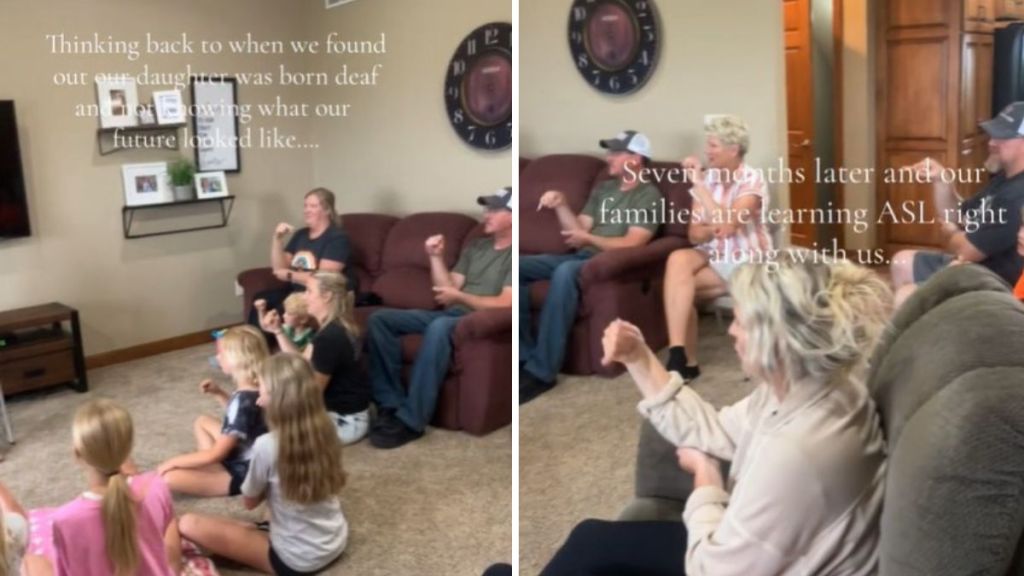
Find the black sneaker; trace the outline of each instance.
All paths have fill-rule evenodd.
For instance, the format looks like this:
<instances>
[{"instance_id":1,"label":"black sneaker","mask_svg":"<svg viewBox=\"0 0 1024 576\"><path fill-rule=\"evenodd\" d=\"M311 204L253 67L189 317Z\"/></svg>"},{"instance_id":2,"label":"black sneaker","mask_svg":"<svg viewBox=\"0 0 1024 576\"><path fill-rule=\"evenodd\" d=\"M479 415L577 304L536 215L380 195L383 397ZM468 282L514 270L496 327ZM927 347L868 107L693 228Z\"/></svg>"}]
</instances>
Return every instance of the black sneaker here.
<instances>
[{"instance_id":1,"label":"black sneaker","mask_svg":"<svg viewBox=\"0 0 1024 576\"><path fill-rule=\"evenodd\" d=\"M373 446L380 449L392 449L397 448L422 437L424 433L420 431L413 430L396 418L394 421L382 426L370 433L370 441Z\"/></svg>"},{"instance_id":2,"label":"black sneaker","mask_svg":"<svg viewBox=\"0 0 1024 576\"><path fill-rule=\"evenodd\" d=\"M376 417L371 426L371 430L375 430L380 427L388 425L397 419L397 409L388 407L378 407Z\"/></svg>"},{"instance_id":3,"label":"black sneaker","mask_svg":"<svg viewBox=\"0 0 1024 576\"><path fill-rule=\"evenodd\" d=\"M522 405L531 401L542 394L550 390L555 386L555 382L544 382L526 370L520 370L519 395L519 404Z\"/></svg>"}]
</instances>

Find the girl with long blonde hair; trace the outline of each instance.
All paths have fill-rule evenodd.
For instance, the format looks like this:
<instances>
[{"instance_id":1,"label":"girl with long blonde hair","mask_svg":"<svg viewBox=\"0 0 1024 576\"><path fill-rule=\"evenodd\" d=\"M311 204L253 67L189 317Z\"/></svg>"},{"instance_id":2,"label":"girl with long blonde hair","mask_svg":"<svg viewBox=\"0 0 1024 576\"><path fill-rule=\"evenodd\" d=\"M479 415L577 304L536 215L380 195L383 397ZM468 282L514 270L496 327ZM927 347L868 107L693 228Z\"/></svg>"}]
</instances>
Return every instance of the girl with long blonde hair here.
<instances>
[{"instance_id":1,"label":"girl with long blonde hair","mask_svg":"<svg viewBox=\"0 0 1024 576\"><path fill-rule=\"evenodd\" d=\"M48 558L56 575L176 576L181 570L180 541L170 491L159 475L152 473L138 474L131 459L134 438L132 418L125 409L110 400L93 400L82 405L74 415L72 431L74 453L86 476L87 488L79 497L48 513L51 522L38 522L33 531L33 538L42 541L43 556Z\"/></svg>"},{"instance_id":2,"label":"girl with long blonde hair","mask_svg":"<svg viewBox=\"0 0 1024 576\"><path fill-rule=\"evenodd\" d=\"M266 501L270 514L269 534L250 523L186 513L180 524L183 535L211 552L266 572L284 576L316 574L340 557L347 544L348 526L340 504L339 495L347 479L342 464L342 445L324 406L322 394L307 362L300 356L283 352L266 360L260 373L260 401L266 410L270 432L257 440L249 473L242 487L243 503L250 511Z\"/></svg>"},{"instance_id":3,"label":"girl with long blonde hair","mask_svg":"<svg viewBox=\"0 0 1024 576\"><path fill-rule=\"evenodd\" d=\"M253 444L266 430L262 411L257 404L258 397L257 368L270 354L263 335L256 329L247 325L230 328L217 341L217 362L225 374L231 377L236 389L230 394L209 379L200 382L200 391L204 394L214 397L224 410L223 418L218 420L208 415L200 415L192 425L198 451L171 458L159 466L158 471L174 492L199 496L233 496L238 494L248 469Z\"/></svg>"},{"instance_id":4,"label":"girl with long blonde hair","mask_svg":"<svg viewBox=\"0 0 1024 576\"><path fill-rule=\"evenodd\" d=\"M877 573L880 520L885 473L885 444L877 412L865 386L856 376L888 323L893 293L874 271L816 253L790 250L776 262L741 265L729 281L736 314L730 330L743 372L758 384L749 397L718 411L682 382L681 374L665 370L637 327L622 321L613 321L604 334L604 361L624 363L643 396L638 408L661 435L677 446L680 467L694 476L694 487L683 514L683 522L604 522L590 519L577 527L542 575L605 573L659 575L745 574L750 575L843 574L864 576ZM723 476L721 460L731 461L729 476ZM646 554L634 553L641 545Z\"/></svg>"},{"instance_id":5,"label":"girl with long blonde hair","mask_svg":"<svg viewBox=\"0 0 1024 576\"><path fill-rule=\"evenodd\" d=\"M322 390L326 407L335 423L339 437L345 445L360 441L369 431L369 407L372 394L369 380L360 361L360 330L354 316L354 293L350 290L345 277L335 272L317 272L307 286L306 299L308 313L314 317L320 328L302 354L312 365L315 380ZM274 334L282 351L294 353L299 351L283 330L280 316L272 310L262 322L264 329Z\"/></svg>"}]
</instances>

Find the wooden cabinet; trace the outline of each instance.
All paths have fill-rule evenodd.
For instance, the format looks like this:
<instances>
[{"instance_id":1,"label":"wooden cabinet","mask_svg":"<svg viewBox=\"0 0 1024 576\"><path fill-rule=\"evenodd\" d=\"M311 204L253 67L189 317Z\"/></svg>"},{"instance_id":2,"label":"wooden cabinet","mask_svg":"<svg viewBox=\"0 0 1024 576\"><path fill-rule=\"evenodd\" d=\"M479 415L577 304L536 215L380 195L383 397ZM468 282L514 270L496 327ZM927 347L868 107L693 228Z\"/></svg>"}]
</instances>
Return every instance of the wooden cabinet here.
<instances>
[{"instance_id":1,"label":"wooden cabinet","mask_svg":"<svg viewBox=\"0 0 1024 576\"><path fill-rule=\"evenodd\" d=\"M901 168L927 157L934 158L966 180L971 171L982 168L987 157L987 137L979 127L980 122L991 118L993 48L994 0L881 0L885 8L879 12L877 113L878 165L880 169ZM877 182L877 205L880 211L887 205L898 211L910 203L927 217L935 217L931 185L885 180L883 171ZM880 246L890 252L909 247L937 247L942 239L936 225L882 221L878 227ZM961 194L977 192L985 183L973 178L958 186Z\"/></svg>"},{"instance_id":2,"label":"wooden cabinet","mask_svg":"<svg viewBox=\"0 0 1024 576\"><path fill-rule=\"evenodd\" d=\"M1024 19L1024 0L995 0L994 6L995 16L996 20L1017 20Z\"/></svg>"},{"instance_id":3,"label":"wooden cabinet","mask_svg":"<svg viewBox=\"0 0 1024 576\"><path fill-rule=\"evenodd\" d=\"M69 382L78 392L85 392L88 387L83 353L78 311L58 303L52 303L23 309L0 312L0 387L4 396Z\"/></svg>"}]
</instances>

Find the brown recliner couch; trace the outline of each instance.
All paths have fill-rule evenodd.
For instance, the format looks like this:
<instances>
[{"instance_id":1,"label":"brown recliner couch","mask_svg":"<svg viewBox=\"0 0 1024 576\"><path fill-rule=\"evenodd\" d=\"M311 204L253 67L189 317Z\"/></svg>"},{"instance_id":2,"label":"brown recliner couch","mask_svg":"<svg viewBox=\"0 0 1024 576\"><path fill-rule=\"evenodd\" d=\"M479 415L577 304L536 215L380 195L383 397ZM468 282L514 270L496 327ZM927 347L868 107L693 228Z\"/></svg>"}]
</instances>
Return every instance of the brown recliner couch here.
<instances>
[{"instance_id":1,"label":"brown recliner couch","mask_svg":"<svg viewBox=\"0 0 1024 576\"><path fill-rule=\"evenodd\" d=\"M378 214L348 214L343 217L343 225L349 236L352 248L351 264L358 278L361 293L370 293L380 300L380 306L361 306L356 309L357 321L365 328L370 314L383 307L417 309L433 309L438 307L434 301L428 260L423 247L426 237L442 233L446 239L446 263L452 268L466 244L482 234L482 225L468 216L454 213L421 213L402 218ZM460 321L453 335L453 357L450 370L441 390L432 424L439 427L483 435L509 424L512 416L512 310L507 308L471 312ZM243 271L237 278L244 291L243 317L247 318L256 293L285 285L271 274L270 267ZM402 338L403 374L407 376L421 344L421 335L409 335Z\"/></svg>"},{"instance_id":2,"label":"brown recliner couch","mask_svg":"<svg viewBox=\"0 0 1024 576\"><path fill-rule=\"evenodd\" d=\"M571 331L561 372L579 375L601 374L609 377L622 372L622 366L601 366L601 337L608 324L618 317L640 326L652 348L659 349L668 344L664 318L662 288L665 262L671 252L691 245L687 237L688 225L676 222L663 226L656 238L646 246L605 252L595 256L586 263L580 274L581 299L577 319ZM520 161L520 201L519 221L520 255L565 253L571 251L562 238L558 221L552 210L536 210L541 195L548 190L559 190L565 193L570 207L577 213L583 208L595 184L608 177L606 163L600 158L585 155L561 154ZM689 192L690 184L666 182L656 183L666 200L666 206L677 214L683 210L689 212L692 202ZM536 322L548 289L549 282L536 282L530 289L531 318ZM651 167L662 169L679 168L677 163L653 162ZM681 180L678 172L673 179Z\"/></svg>"}]
</instances>

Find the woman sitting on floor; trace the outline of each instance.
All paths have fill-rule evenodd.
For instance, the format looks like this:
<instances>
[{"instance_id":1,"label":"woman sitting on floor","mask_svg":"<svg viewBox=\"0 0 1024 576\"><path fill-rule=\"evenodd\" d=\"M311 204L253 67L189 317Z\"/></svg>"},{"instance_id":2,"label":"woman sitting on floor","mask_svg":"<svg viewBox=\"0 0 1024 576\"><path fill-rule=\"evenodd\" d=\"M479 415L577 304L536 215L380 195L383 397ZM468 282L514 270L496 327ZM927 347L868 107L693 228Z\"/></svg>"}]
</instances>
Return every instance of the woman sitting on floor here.
<instances>
[{"instance_id":1,"label":"woman sitting on floor","mask_svg":"<svg viewBox=\"0 0 1024 576\"><path fill-rule=\"evenodd\" d=\"M680 466L694 475L694 488L680 522L602 522L590 520L579 525L542 574L695 575L873 574L877 571L879 528L885 472L885 446L877 412L864 385L850 375L870 351L887 322L892 292L874 272L848 263L802 262L788 251L775 263L740 266L729 284L737 306L730 330L744 373L761 384L741 402L718 411L685 386L679 374L665 370L636 327L618 320L604 334L604 361L624 363L643 396L638 409L664 437L677 445ZM729 478L721 477L721 460L732 461Z\"/></svg>"},{"instance_id":2,"label":"woman sitting on floor","mask_svg":"<svg viewBox=\"0 0 1024 576\"><path fill-rule=\"evenodd\" d=\"M369 407L371 396L370 382L359 360L361 348L359 328L354 317L354 295L348 288L345 278L338 273L317 272L307 284L306 298L307 310L320 327L302 353L312 366L317 383L323 391L324 400L330 415L337 427L340 439L347 445L357 442L367 435L369 428ZM300 353L283 329L281 315L271 310L260 320L261 328L276 336L277 344L283 352Z\"/></svg>"}]
</instances>

